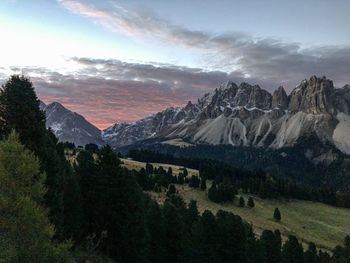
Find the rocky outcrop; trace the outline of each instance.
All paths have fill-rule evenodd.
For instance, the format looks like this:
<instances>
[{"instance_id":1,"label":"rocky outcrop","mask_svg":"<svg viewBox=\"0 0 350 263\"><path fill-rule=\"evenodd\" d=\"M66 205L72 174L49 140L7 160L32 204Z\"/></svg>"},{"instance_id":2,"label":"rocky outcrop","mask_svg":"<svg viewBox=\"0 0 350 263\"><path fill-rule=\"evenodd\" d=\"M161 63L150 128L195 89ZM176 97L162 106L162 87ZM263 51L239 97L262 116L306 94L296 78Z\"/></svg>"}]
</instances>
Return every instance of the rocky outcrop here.
<instances>
[{"instance_id":1,"label":"rocky outcrop","mask_svg":"<svg viewBox=\"0 0 350 263\"><path fill-rule=\"evenodd\" d=\"M336 111L345 113L349 115L350 113L350 85L346 85L341 89L335 89L331 97L332 99L332 104L333 104Z\"/></svg>"},{"instance_id":2,"label":"rocky outcrop","mask_svg":"<svg viewBox=\"0 0 350 263\"><path fill-rule=\"evenodd\" d=\"M242 83L239 87L239 88L235 97L232 103L236 106L243 106L249 108L257 108L261 109L266 110L270 109L271 105L271 101L272 97L270 93L269 93L265 90L261 89L258 85L252 86L246 83Z\"/></svg>"},{"instance_id":3,"label":"rocky outcrop","mask_svg":"<svg viewBox=\"0 0 350 263\"><path fill-rule=\"evenodd\" d=\"M313 114L323 114L327 113L332 114L333 112L333 106L331 100L331 95L334 90L333 83L332 81L325 78L326 77L319 78L313 76L308 80L304 80L297 88L293 90L290 96L290 102L289 107L290 111L294 113L300 111Z\"/></svg>"},{"instance_id":4,"label":"rocky outcrop","mask_svg":"<svg viewBox=\"0 0 350 263\"><path fill-rule=\"evenodd\" d=\"M272 103L271 105L272 109L278 108L279 109L283 110L287 109L288 105L288 97L283 87L281 86L276 90L275 90L272 96Z\"/></svg>"}]
</instances>

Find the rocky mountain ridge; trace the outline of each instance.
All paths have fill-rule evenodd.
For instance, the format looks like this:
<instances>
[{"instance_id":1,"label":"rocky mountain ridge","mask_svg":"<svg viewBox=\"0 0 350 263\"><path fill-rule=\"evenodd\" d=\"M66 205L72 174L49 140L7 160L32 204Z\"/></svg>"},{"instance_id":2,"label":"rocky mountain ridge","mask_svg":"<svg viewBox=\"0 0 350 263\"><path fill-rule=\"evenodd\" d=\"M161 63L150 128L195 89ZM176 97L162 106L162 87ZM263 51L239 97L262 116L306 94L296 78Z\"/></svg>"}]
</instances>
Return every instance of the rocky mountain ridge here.
<instances>
[{"instance_id":1,"label":"rocky mountain ridge","mask_svg":"<svg viewBox=\"0 0 350 263\"><path fill-rule=\"evenodd\" d=\"M309 79L302 81L288 96L282 86L271 94L257 85L252 85L245 83L238 85L230 81L226 82L212 92L206 94L195 103L189 102L184 108L170 108L136 122L116 124L103 131L102 136L105 142L110 144L114 147L118 147L131 144L149 138L183 138L193 143L208 144L225 144L272 148L280 148L286 146L292 146L301 136L316 135L322 142L332 144L345 153L350 154L350 85L339 89L334 88L333 82L324 77L320 78L313 76Z\"/></svg>"}]
</instances>

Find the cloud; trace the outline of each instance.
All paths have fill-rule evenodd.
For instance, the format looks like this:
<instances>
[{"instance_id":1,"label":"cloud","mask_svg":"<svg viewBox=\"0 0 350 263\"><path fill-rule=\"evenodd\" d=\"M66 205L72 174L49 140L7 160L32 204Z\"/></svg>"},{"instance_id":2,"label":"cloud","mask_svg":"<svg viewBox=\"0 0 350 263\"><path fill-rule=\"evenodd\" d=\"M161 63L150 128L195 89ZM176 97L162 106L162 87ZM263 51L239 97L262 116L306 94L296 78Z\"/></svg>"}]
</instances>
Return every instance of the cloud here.
<instances>
[{"instance_id":1,"label":"cloud","mask_svg":"<svg viewBox=\"0 0 350 263\"><path fill-rule=\"evenodd\" d=\"M171 106L182 106L190 100L195 101L205 93L211 91L217 87L224 81L229 79L244 80L242 75L231 76L223 71L207 72L197 68L180 67L172 65L160 65L129 63L116 60L106 60L86 58L72 58L71 60L79 64L79 69L71 73L65 74L41 67L11 67L13 73L20 72L31 77L33 83L40 98L46 103L57 101L62 103L67 107L83 115L100 128L105 128L117 122L136 120L156 112L161 111Z\"/></svg>"},{"instance_id":2,"label":"cloud","mask_svg":"<svg viewBox=\"0 0 350 263\"><path fill-rule=\"evenodd\" d=\"M325 75L334 80L335 85L340 86L349 83L350 47L339 47L335 46L304 48L298 43L286 43L272 39L257 39L243 33L230 33L218 35L208 32L191 30L173 24L150 13L127 9L114 3L109 8L103 9L83 1L65 0L58 0L59 4L73 13L87 17L111 31L125 34L132 37L149 38L175 46L198 50L205 66L216 70L207 71L201 68L192 68L168 64L146 63L130 63L114 59L70 58L80 66L70 72L60 72L41 67L0 68L0 80L12 72L20 72L30 76L41 99L46 102L59 101L69 108L83 115L100 128L104 128L116 122L140 119L145 116L172 106L184 105L188 100L194 101L205 93L213 90L229 79L237 83L245 81L253 84L257 84L271 92L282 83L290 91L302 80L312 75Z\"/></svg>"},{"instance_id":3,"label":"cloud","mask_svg":"<svg viewBox=\"0 0 350 263\"><path fill-rule=\"evenodd\" d=\"M155 39L162 43L168 43L174 46L180 46L191 49L196 49L202 51L202 59L207 66L228 72L233 72L237 71L247 77L252 77L268 83L273 83L275 87L280 84L286 85L289 90L303 79L313 75L325 75L332 79L340 86L349 82L350 46L327 46L308 48L303 48L300 43L287 43L271 38L257 38L241 33L214 34L210 32L191 30L181 26L175 25L149 12L127 9L113 1L109 8L105 9L77 0L59 0L60 4L69 11L92 19L109 30L134 37Z\"/></svg>"}]
</instances>

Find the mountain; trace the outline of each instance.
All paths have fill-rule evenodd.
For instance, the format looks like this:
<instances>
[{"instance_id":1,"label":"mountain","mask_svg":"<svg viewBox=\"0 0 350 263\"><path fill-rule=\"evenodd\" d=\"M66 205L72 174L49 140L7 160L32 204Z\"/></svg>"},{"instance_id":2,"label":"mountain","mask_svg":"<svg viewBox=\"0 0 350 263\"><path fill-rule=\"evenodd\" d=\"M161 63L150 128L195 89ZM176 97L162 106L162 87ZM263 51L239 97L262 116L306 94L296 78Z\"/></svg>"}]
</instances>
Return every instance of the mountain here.
<instances>
[{"instance_id":1,"label":"mountain","mask_svg":"<svg viewBox=\"0 0 350 263\"><path fill-rule=\"evenodd\" d=\"M77 113L71 111L66 108L61 104L57 102L54 102L46 106L43 102L40 102L40 108L45 112L46 116L46 126L52 130L58 139L62 142L71 142L78 146L84 146L89 143L94 143L98 145L102 145L104 143L101 137L101 131L96 127L90 123L82 116Z\"/></svg>"},{"instance_id":2,"label":"mountain","mask_svg":"<svg viewBox=\"0 0 350 263\"><path fill-rule=\"evenodd\" d=\"M206 94L195 103L189 102L184 108L170 108L136 122L115 124L103 131L102 136L105 141L114 147L126 146L150 138L161 138L165 139L180 138L194 144L246 146L269 149L278 149L295 145L300 138L314 136L323 144L332 145L344 153L350 154L350 85L339 89L335 88L332 81L324 77L320 78L313 76L309 79L302 81L288 96L282 86L271 94L257 85L245 83L238 85L230 81L223 84L212 92ZM328 158L332 158L332 153L324 152Z\"/></svg>"}]
</instances>

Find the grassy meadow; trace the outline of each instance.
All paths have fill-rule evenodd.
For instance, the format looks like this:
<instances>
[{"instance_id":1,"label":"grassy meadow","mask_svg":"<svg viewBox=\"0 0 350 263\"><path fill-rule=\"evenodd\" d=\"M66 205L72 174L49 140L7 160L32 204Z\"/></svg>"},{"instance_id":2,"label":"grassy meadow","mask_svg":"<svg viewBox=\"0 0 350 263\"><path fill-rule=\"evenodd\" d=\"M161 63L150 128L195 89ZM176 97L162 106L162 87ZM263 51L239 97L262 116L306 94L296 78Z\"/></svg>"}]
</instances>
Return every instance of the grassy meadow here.
<instances>
[{"instance_id":1,"label":"grassy meadow","mask_svg":"<svg viewBox=\"0 0 350 263\"><path fill-rule=\"evenodd\" d=\"M309 242L313 242L320 248L327 250L333 249L337 245L341 245L346 234L350 234L350 209L339 208L315 202L296 200L290 200L262 199L253 195L255 203L255 207L251 209L247 207L242 208L238 207L237 202L238 198L233 202L217 204L207 199L206 191L191 188L186 185L177 185L177 190L187 203L192 199L196 200L199 211L210 210L214 213L221 209L232 212L240 216L253 226L254 230L258 235L265 229L275 230L279 228L284 238L291 234L295 235L306 244ZM122 159L123 165L129 169L134 169L138 170L145 166L145 163L132 160ZM181 166L157 163L151 163L156 167L163 166L166 170L170 166L175 174L181 172ZM273 211L277 206L281 212L282 218L280 223L275 222L272 217ZM158 193L150 192L149 194L160 203L164 201L165 197L165 193ZM189 175L198 175L198 171L193 169L188 169ZM242 194L247 203L248 195ZM208 182L208 189L211 183Z\"/></svg>"}]
</instances>

